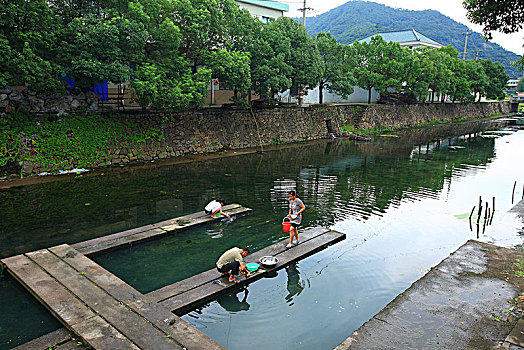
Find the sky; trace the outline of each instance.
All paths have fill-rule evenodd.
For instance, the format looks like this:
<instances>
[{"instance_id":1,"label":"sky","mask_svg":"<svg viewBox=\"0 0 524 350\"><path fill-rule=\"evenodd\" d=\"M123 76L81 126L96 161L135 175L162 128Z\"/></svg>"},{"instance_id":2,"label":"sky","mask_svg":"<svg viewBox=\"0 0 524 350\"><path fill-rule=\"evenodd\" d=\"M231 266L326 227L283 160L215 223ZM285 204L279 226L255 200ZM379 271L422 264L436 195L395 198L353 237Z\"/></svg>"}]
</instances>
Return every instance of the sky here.
<instances>
[{"instance_id":1,"label":"sky","mask_svg":"<svg viewBox=\"0 0 524 350\"><path fill-rule=\"evenodd\" d=\"M460 23L464 24L470 28L477 32L482 33L482 26L471 23L466 16L466 11L462 6L462 0L432 0L428 1L414 0L373 0L373 2L384 4L391 7L413 10L424 10L429 9L436 10ZM524 30L511 34L505 34L497 32L492 33L493 37L492 41L513 52L519 55L524 55ZM314 9L308 12L307 16L315 16L328 11L349 1L347 0L306 0L306 7ZM277 0L284 3L288 3L290 7L290 11L286 16L295 17L299 17L303 14L297 10L303 7L303 0Z\"/></svg>"}]
</instances>

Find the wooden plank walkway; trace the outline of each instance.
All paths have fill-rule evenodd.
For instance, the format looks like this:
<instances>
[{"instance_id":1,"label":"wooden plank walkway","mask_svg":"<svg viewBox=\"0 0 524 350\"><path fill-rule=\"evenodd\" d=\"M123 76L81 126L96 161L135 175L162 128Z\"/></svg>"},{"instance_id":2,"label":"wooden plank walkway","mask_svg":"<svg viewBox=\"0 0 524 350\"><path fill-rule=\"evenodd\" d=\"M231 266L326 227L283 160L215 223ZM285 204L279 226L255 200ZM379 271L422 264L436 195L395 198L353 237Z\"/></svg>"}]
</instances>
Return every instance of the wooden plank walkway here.
<instances>
[{"instance_id":1,"label":"wooden plank walkway","mask_svg":"<svg viewBox=\"0 0 524 350\"><path fill-rule=\"evenodd\" d=\"M317 252L344 239L346 234L321 228L312 228L300 234L301 244L291 249L285 249L287 238L247 256L245 261L257 261L261 256L270 255L278 257L279 263L272 269L262 268L246 277L240 275L238 284L231 284L215 269L210 270L144 295L139 292L70 246L62 245L4 259L0 263L65 325L67 329L75 334L87 344L96 349L226 349L219 344L177 316L230 290L248 284L266 276L270 273ZM64 349L74 344L62 330L23 345L20 349L39 349L41 344L54 338L57 343L63 343Z\"/></svg>"},{"instance_id":2,"label":"wooden plank walkway","mask_svg":"<svg viewBox=\"0 0 524 350\"><path fill-rule=\"evenodd\" d=\"M62 245L4 259L1 261L8 271L60 320L68 328L95 349L225 349L210 338L164 308L143 295L83 255L67 245Z\"/></svg>"},{"instance_id":3,"label":"wooden plank walkway","mask_svg":"<svg viewBox=\"0 0 524 350\"><path fill-rule=\"evenodd\" d=\"M197 306L214 299L219 295L231 289L246 285L266 276L271 272L282 268L290 264L313 254L344 239L346 234L321 228L312 228L300 234L301 243L294 248L286 249L285 245L289 240L283 240L245 257L245 261L256 261L263 256L269 255L276 256L279 260L277 266L271 269L260 268L257 272L251 273L246 277L242 275L238 278L239 282L232 284L227 281L227 277L223 277L215 268L184 280L146 294L151 300L156 302L178 315L184 314Z\"/></svg>"},{"instance_id":4,"label":"wooden plank walkway","mask_svg":"<svg viewBox=\"0 0 524 350\"><path fill-rule=\"evenodd\" d=\"M212 218L202 212L195 213L144 226L121 232L81 242L72 245L70 246L85 255L91 255L103 253L123 247L123 246L135 244L162 237L175 231L179 231L188 229L222 219L222 217L216 218ZM238 204L225 205L223 209L233 215L237 215L250 212L252 210Z\"/></svg>"}]
</instances>

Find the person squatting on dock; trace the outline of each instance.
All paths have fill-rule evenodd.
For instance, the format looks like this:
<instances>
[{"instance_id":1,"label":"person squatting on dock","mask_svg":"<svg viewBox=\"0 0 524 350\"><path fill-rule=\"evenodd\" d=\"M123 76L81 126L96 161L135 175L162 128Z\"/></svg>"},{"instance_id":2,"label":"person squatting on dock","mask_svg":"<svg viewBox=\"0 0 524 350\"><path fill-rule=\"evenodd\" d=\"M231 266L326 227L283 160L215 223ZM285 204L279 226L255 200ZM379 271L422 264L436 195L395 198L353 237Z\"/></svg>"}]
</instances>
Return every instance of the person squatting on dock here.
<instances>
[{"instance_id":1,"label":"person squatting on dock","mask_svg":"<svg viewBox=\"0 0 524 350\"><path fill-rule=\"evenodd\" d=\"M289 213L287 217L290 218L291 225L290 234L290 241L286 248L290 248L300 243L298 235L298 227L301 223L302 219L302 212L306 209L304 204L300 198L298 198L296 191L289 191ZM296 240L295 242L293 241L294 237Z\"/></svg>"},{"instance_id":2,"label":"person squatting on dock","mask_svg":"<svg viewBox=\"0 0 524 350\"><path fill-rule=\"evenodd\" d=\"M213 218L214 217L219 215L216 214L220 214L227 217L228 218L230 218L230 215L228 213L224 213L222 210L222 205L223 207L226 203L224 199L216 199L218 200L214 200L207 204L205 208L204 209L205 214L208 215Z\"/></svg>"},{"instance_id":3,"label":"person squatting on dock","mask_svg":"<svg viewBox=\"0 0 524 350\"><path fill-rule=\"evenodd\" d=\"M223 253L220 257L216 263L217 269L220 273L225 274L229 274L229 282L235 282L235 276L238 275L239 271L243 274L249 273L243 263L243 258L250 254L250 250L248 246L241 249L237 247L234 247Z\"/></svg>"}]
</instances>

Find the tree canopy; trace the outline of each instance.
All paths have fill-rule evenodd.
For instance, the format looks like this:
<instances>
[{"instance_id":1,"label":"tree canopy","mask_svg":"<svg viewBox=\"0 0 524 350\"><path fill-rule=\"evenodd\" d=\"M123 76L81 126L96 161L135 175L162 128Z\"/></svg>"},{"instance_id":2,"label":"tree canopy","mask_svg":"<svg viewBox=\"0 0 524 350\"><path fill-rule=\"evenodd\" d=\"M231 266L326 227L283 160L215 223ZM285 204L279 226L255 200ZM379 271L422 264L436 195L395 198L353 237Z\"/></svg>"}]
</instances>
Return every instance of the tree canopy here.
<instances>
[{"instance_id":1,"label":"tree canopy","mask_svg":"<svg viewBox=\"0 0 524 350\"><path fill-rule=\"evenodd\" d=\"M501 64L490 60L464 61L459 59L457 50L451 48L410 50L376 36L368 43L341 44L330 32L310 36L299 22L285 16L264 24L231 0L68 0L0 1L0 53L4 59L0 63L0 87L23 85L36 92L62 92L68 88L65 77L73 79L75 89L91 90L95 84L105 81L128 85L140 106L181 110L201 106L207 94L211 78L218 78L222 84L234 91L234 102L242 105L253 90L265 99L274 100L279 92L309 90L319 87L321 104L324 90L346 97L352 93L354 84L368 91L370 102L372 88L384 96L395 90L425 101L430 88L438 97L448 95L453 101L470 101L476 97L501 98L507 77Z\"/></svg>"}]
</instances>

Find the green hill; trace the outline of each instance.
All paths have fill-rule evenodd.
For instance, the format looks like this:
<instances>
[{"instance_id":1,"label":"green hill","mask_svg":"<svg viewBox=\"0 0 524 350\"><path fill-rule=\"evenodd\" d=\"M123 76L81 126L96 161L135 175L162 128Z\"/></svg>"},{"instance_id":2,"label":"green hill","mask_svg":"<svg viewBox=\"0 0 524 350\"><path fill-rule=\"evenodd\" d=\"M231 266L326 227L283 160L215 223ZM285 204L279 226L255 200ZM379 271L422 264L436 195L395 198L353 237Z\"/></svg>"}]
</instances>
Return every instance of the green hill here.
<instances>
[{"instance_id":1,"label":"green hill","mask_svg":"<svg viewBox=\"0 0 524 350\"><path fill-rule=\"evenodd\" d=\"M416 11L392 8L378 3L359 1L350 1L321 15L307 19L307 27L309 34L314 35L321 31L330 32L342 43L350 44L357 40L382 31L413 29L445 45L451 45L457 49L462 56L464 48L464 34L468 28L464 25L459 23L437 11L432 10ZM509 51L494 43L485 41L480 33L475 32L468 37L467 59L474 59L479 48L479 57L483 59L491 59L499 62L505 67L506 71L511 78L517 78L523 75L510 64L520 57L516 54Z\"/></svg>"}]
</instances>

